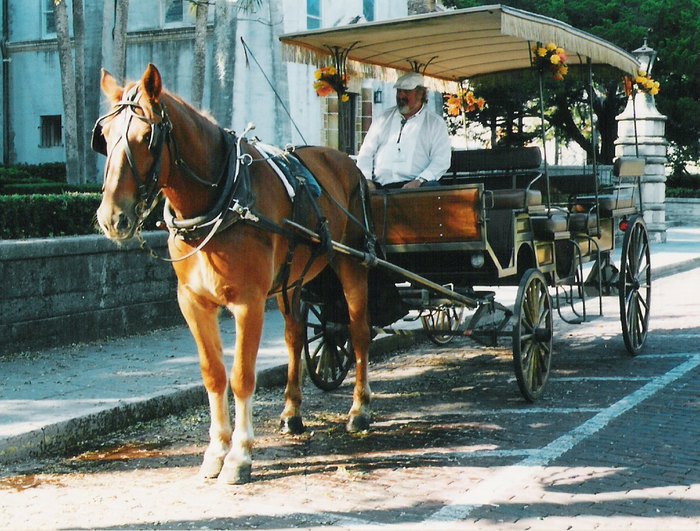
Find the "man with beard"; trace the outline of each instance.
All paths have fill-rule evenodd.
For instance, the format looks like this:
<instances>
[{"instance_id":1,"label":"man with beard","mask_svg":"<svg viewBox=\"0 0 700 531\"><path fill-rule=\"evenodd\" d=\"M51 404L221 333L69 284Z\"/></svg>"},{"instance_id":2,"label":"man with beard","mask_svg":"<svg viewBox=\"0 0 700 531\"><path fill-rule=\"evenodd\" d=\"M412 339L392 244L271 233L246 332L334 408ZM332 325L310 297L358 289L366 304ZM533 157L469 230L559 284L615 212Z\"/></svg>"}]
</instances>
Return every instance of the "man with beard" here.
<instances>
[{"instance_id":1,"label":"man with beard","mask_svg":"<svg viewBox=\"0 0 700 531\"><path fill-rule=\"evenodd\" d=\"M357 164L367 179L370 190L380 187L409 189L438 184L438 180L449 168L451 160L451 150L447 126L441 117L427 109L427 93L423 78L420 74L412 72L403 75L395 83L397 105L384 113L373 121L364 140L357 158Z\"/></svg>"}]
</instances>

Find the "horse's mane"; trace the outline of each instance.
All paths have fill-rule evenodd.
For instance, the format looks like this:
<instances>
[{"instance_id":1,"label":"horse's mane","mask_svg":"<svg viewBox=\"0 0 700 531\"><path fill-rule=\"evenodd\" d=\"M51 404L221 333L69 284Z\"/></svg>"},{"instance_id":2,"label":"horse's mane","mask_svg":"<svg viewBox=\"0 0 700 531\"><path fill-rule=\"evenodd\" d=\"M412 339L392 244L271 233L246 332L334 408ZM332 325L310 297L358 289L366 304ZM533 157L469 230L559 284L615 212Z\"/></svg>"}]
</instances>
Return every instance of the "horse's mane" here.
<instances>
[{"instance_id":1,"label":"horse's mane","mask_svg":"<svg viewBox=\"0 0 700 531\"><path fill-rule=\"evenodd\" d=\"M180 105L184 107L189 111L204 118L216 126L219 126L218 122L208 110L194 108L193 106L178 96L164 89L162 94L178 103Z\"/></svg>"}]
</instances>

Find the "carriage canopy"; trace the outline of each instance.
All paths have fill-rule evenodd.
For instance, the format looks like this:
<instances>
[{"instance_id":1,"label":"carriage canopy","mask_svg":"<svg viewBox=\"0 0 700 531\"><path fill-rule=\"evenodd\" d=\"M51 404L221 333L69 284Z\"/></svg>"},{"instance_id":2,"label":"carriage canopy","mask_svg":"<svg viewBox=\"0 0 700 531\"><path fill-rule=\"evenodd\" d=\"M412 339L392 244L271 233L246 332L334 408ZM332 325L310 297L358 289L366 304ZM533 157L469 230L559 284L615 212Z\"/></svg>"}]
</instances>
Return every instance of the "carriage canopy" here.
<instances>
[{"instance_id":1,"label":"carriage canopy","mask_svg":"<svg viewBox=\"0 0 700 531\"><path fill-rule=\"evenodd\" d=\"M589 58L592 63L610 65L630 74L636 74L639 64L631 54L608 42L560 21L503 5L494 5L466 9L420 15L386 21L368 23L282 35L280 39L285 45L286 58L300 62L319 64L338 51L347 53L348 69L362 72L369 77L389 79L398 72L418 70L428 77L445 82L457 82L480 75L528 68L531 64L531 47L537 43L555 43L566 50L568 65L586 64Z\"/></svg>"}]
</instances>

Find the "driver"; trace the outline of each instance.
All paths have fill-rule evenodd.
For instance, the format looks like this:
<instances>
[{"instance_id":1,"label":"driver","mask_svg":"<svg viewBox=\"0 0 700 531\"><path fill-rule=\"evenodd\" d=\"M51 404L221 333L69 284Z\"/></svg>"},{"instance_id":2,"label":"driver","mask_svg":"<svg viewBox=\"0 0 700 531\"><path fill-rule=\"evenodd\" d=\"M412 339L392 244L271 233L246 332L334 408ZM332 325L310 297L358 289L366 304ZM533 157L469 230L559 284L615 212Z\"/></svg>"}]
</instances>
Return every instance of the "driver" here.
<instances>
[{"instance_id":1,"label":"driver","mask_svg":"<svg viewBox=\"0 0 700 531\"><path fill-rule=\"evenodd\" d=\"M357 159L357 165L366 177L370 189L385 187L410 189L426 185L437 185L439 179L449 168L451 161L451 150L447 126L442 118L428 109L426 105L427 95L423 75L413 72L402 75L395 83L397 105L385 112L373 121L360 149Z\"/></svg>"}]
</instances>

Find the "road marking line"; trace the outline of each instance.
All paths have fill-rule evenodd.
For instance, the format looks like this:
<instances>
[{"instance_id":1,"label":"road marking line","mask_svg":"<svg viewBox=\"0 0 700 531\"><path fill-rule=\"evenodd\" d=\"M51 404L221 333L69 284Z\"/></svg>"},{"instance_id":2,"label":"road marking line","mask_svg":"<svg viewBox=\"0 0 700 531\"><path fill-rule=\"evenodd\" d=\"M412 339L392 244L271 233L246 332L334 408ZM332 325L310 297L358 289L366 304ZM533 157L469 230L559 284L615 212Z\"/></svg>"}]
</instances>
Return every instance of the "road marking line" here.
<instances>
[{"instance_id":1,"label":"road marking line","mask_svg":"<svg viewBox=\"0 0 700 531\"><path fill-rule=\"evenodd\" d=\"M688 358L699 357L700 353L694 352L687 352L683 353L675 353L653 354L644 354L638 357L640 359L664 359L681 357Z\"/></svg>"},{"instance_id":2,"label":"road marking line","mask_svg":"<svg viewBox=\"0 0 700 531\"><path fill-rule=\"evenodd\" d=\"M516 464L503 468L467 493L461 492L453 500L461 502L448 505L433 513L420 524L432 527L437 522L452 522L465 519L474 510L493 501L500 494L517 486L519 480L531 478L550 463L602 429L612 421L654 395L700 365L700 356L694 355L690 359L651 381L600 412L590 419L561 436ZM468 505L463 503L466 495L475 502Z\"/></svg>"},{"instance_id":3,"label":"road marking line","mask_svg":"<svg viewBox=\"0 0 700 531\"><path fill-rule=\"evenodd\" d=\"M593 381L591 382L599 381L603 382L612 381L648 381L652 379L652 377L632 377L618 376L602 377L583 376L579 377L554 377L550 378L550 382L554 381L559 382L576 382Z\"/></svg>"},{"instance_id":4,"label":"road marking line","mask_svg":"<svg viewBox=\"0 0 700 531\"><path fill-rule=\"evenodd\" d=\"M666 334L666 333L651 332L650 338L656 339L657 338L662 338L685 339L693 339L700 338L700 333L678 333L680 334L670 333Z\"/></svg>"}]
</instances>

